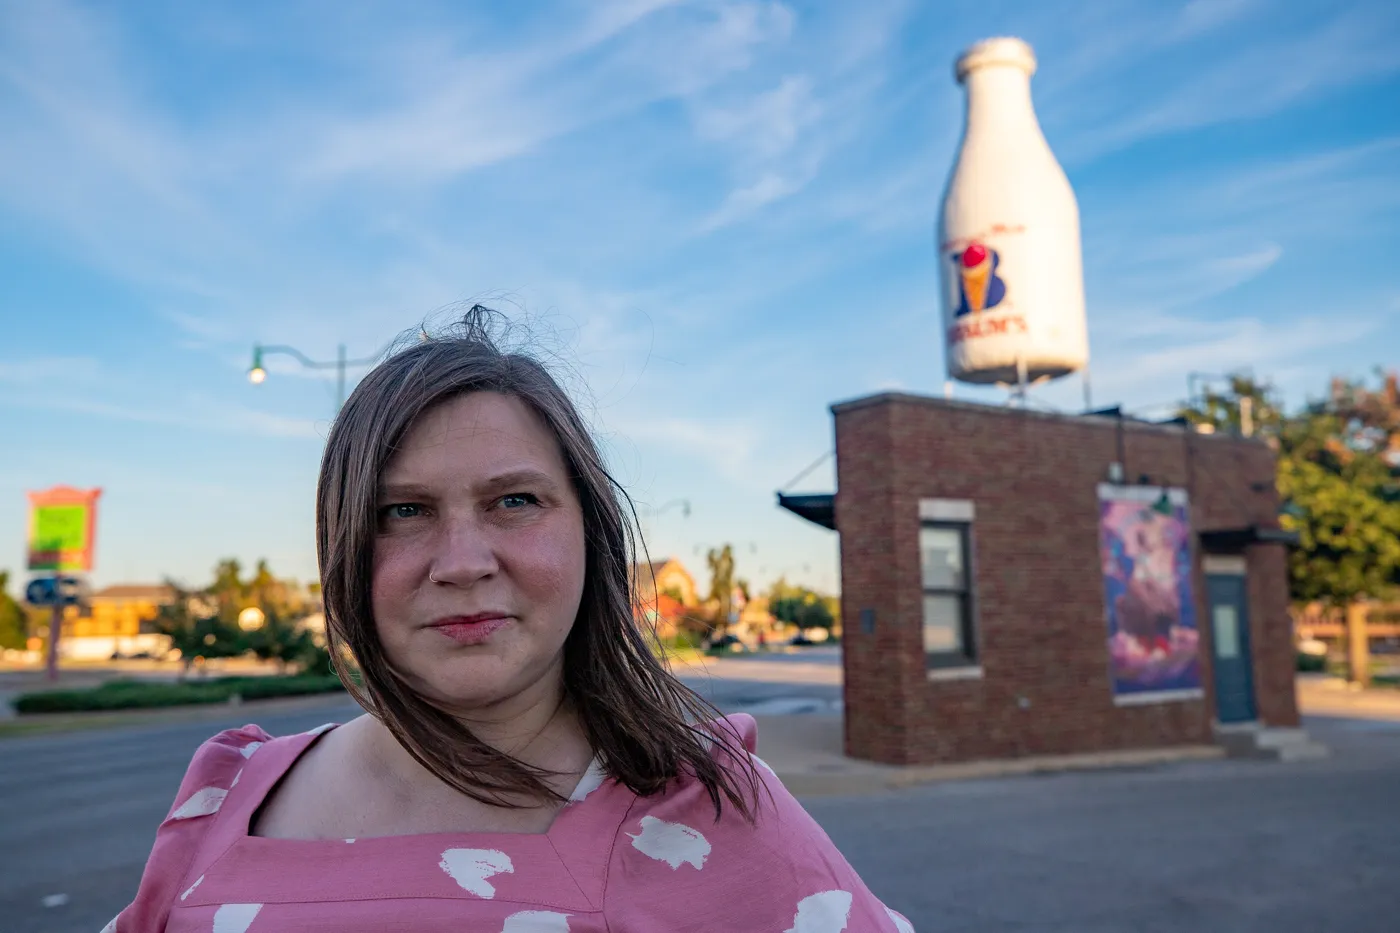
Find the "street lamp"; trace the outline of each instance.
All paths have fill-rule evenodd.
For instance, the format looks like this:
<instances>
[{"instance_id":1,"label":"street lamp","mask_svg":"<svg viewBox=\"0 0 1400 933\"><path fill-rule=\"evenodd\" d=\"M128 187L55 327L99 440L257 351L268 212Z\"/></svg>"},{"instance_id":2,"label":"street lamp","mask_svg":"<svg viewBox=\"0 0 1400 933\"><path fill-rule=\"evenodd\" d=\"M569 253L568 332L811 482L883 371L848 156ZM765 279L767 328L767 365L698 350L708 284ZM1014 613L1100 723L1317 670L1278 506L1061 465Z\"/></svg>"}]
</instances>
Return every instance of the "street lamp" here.
<instances>
[{"instance_id":1,"label":"street lamp","mask_svg":"<svg viewBox=\"0 0 1400 933\"><path fill-rule=\"evenodd\" d=\"M244 631L257 631L262 627L266 619L265 613L259 608L255 606L251 606L244 609L239 613L238 620L239 628Z\"/></svg>"},{"instance_id":2,"label":"street lamp","mask_svg":"<svg viewBox=\"0 0 1400 933\"><path fill-rule=\"evenodd\" d=\"M352 366L368 366L378 362L393 345L391 340L373 356L354 360L347 360L345 344L338 345L338 353L335 361L313 361L294 347L283 345L254 345L252 363L248 372L249 381L255 385L265 382L267 372L263 365L264 354L279 354L293 357L307 369L336 369L337 375L336 410L340 411L345 399L346 368Z\"/></svg>"},{"instance_id":3,"label":"street lamp","mask_svg":"<svg viewBox=\"0 0 1400 933\"><path fill-rule=\"evenodd\" d=\"M250 368L248 375L250 382L255 385L261 384L266 378L266 371L262 364L262 347L255 345L252 365Z\"/></svg>"}]
</instances>

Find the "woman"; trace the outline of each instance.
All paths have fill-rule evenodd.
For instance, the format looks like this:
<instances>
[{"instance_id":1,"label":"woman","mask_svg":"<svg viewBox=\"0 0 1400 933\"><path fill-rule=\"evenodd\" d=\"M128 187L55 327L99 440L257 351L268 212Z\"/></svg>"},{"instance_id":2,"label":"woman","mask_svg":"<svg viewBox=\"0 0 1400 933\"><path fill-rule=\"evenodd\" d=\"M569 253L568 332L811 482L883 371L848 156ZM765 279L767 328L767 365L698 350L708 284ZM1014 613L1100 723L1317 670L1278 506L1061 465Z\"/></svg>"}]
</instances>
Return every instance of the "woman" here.
<instances>
[{"instance_id":1,"label":"woman","mask_svg":"<svg viewBox=\"0 0 1400 933\"><path fill-rule=\"evenodd\" d=\"M157 838L134 902L107 927L117 933L438 930L514 933L713 931L909 931L911 926L872 895L818 827L756 756L754 721L743 715L721 718L657 662L632 619L631 535L616 485L573 404L538 361L499 350L490 337L493 312L474 306L455 335L425 339L382 362L353 392L330 433L318 481L317 534L328 633L337 670L367 714L344 724L275 739L253 725L219 734L199 748Z\"/></svg>"}]
</instances>

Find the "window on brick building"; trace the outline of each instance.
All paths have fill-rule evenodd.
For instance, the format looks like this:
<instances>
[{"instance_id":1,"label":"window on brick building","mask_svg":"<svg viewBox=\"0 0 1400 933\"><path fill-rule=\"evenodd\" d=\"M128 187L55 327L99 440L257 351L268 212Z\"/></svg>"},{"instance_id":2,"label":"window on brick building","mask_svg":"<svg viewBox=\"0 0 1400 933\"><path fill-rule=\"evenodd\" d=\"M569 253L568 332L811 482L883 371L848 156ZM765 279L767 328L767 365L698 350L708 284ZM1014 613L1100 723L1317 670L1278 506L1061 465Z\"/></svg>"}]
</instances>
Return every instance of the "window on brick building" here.
<instances>
[{"instance_id":1,"label":"window on brick building","mask_svg":"<svg viewBox=\"0 0 1400 933\"><path fill-rule=\"evenodd\" d=\"M975 633L973 627L972 596L970 580L970 524L958 522L924 522L920 529L920 544L923 599L923 641L927 666L932 669L973 665L977 661Z\"/></svg>"}]
</instances>

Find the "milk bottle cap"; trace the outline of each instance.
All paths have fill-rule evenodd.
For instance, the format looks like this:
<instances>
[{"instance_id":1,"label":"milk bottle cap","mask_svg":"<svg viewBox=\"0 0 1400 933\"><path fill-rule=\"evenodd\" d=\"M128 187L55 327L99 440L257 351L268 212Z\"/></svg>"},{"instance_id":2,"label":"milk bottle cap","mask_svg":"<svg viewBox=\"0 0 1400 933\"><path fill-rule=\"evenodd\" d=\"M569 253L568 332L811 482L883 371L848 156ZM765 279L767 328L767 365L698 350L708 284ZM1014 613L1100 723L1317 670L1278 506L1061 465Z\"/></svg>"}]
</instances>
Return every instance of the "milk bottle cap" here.
<instances>
[{"instance_id":1,"label":"milk bottle cap","mask_svg":"<svg viewBox=\"0 0 1400 933\"><path fill-rule=\"evenodd\" d=\"M1028 75L1034 74L1037 64L1032 48L1021 39L1013 37L998 37L979 41L973 45L958 58L955 67L956 78L961 84L972 70L989 66L1013 66L1021 69Z\"/></svg>"}]
</instances>

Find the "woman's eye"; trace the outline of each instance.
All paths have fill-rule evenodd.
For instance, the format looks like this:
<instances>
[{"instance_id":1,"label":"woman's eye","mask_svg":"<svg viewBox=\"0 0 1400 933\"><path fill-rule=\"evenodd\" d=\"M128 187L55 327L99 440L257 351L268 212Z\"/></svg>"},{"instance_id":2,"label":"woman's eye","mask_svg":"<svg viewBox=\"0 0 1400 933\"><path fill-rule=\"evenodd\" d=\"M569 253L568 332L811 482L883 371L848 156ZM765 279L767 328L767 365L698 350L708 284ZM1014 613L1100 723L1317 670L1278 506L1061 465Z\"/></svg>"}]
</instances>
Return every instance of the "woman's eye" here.
<instances>
[{"instance_id":1,"label":"woman's eye","mask_svg":"<svg viewBox=\"0 0 1400 933\"><path fill-rule=\"evenodd\" d=\"M525 506L538 504L538 498L532 494L526 493L518 493L505 496L500 500L500 504L506 509L513 510L521 508Z\"/></svg>"},{"instance_id":2,"label":"woman's eye","mask_svg":"<svg viewBox=\"0 0 1400 933\"><path fill-rule=\"evenodd\" d=\"M395 519L405 519L419 516L422 512L422 506L415 504L396 504L385 507L381 510L381 514L384 518Z\"/></svg>"}]
</instances>

